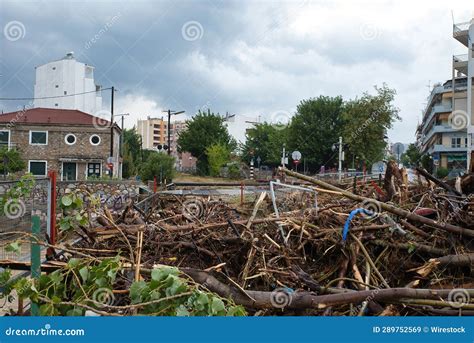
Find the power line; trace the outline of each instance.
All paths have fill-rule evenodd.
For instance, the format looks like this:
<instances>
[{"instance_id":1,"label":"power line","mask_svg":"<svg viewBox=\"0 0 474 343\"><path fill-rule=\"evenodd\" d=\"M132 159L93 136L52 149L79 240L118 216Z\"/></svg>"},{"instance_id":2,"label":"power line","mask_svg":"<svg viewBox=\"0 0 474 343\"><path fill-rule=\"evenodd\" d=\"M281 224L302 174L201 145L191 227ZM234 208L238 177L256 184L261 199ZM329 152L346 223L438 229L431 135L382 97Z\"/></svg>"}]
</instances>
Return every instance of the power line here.
<instances>
[{"instance_id":1,"label":"power line","mask_svg":"<svg viewBox=\"0 0 474 343\"><path fill-rule=\"evenodd\" d=\"M107 88L102 88L101 90L91 91L79 93L65 95L55 96L43 97L33 98L35 97L29 98L0 98L1 101L9 101L14 100L12 101L19 100L37 100L46 99L61 98L79 95L91 93L96 93L105 90L109 90L113 88L111 87Z\"/></svg>"}]
</instances>

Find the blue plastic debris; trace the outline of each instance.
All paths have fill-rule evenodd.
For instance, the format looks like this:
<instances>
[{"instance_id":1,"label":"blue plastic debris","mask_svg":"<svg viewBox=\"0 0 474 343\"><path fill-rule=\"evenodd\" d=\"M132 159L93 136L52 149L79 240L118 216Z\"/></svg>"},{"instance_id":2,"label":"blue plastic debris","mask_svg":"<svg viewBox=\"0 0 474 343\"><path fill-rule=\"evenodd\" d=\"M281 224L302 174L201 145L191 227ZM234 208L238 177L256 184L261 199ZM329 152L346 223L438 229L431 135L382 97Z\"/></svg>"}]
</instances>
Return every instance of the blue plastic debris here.
<instances>
[{"instance_id":1,"label":"blue plastic debris","mask_svg":"<svg viewBox=\"0 0 474 343\"><path fill-rule=\"evenodd\" d=\"M344 225L343 231L343 235L342 239L344 243L345 242L349 231L350 223L355 215L359 213L363 213L369 216L373 216L373 212L368 210L364 208L358 208L350 212L349 216L346 221Z\"/></svg>"}]
</instances>

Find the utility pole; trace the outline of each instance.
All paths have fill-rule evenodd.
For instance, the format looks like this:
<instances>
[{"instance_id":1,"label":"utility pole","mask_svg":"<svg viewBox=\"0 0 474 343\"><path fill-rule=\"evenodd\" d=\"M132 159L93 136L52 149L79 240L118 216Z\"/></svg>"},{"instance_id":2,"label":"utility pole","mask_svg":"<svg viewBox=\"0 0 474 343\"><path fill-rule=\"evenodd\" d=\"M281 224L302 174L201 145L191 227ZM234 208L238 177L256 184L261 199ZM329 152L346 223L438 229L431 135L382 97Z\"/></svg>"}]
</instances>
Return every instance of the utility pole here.
<instances>
[{"instance_id":1,"label":"utility pole","mask_svg":"<svg viewBox=\"0 0 474 343\"><path fill-rule=\"evenodd\" d=\"M171 122L171 115L176 115L181 114L186 112L184 111L173 111L169 109L164 111L162 111L168 114L167 131L168 152L168 155L172 154L171 153L171 133L170 128Z\"/></svg>"},{"instance_id":2,"label":"utility pole","mask_svg":"<svg viewBox=\"0 0 474 343\"><path fill-rule=\"evenodd\" d=\"M283 144L282 154L282 158L281 163L282 161L282 167L285 168L285 144Z\"/></svg>"},{"instance_id":3,"label":"utility pole","mask_svg":"<svg viewBox=\"0 0 474 343\"><path fill-rule=\"evenodd\" d=\"M343 151L342 140L342 136L340 136L339 139L339 159L338 172L338 176L339 182L341 182L342 176L342 157Z\"/></svg>"},{"instance_id":4,"label":"utility pole","mask_svg":"<svg viewBox=\"0 0 474 343\"><path fill-rule=\"evenodd\" d=\"M110 142L110 156L113 160L113 156L114 134L113 129L114 123L113 125L114 119L114 94L115 90L113 85L111 88L111 115L110 126L111 132L110 130L111 135ZM110 169L110 178L112 178L113 174L113 169Z\"/></svg>"}]
</instances>

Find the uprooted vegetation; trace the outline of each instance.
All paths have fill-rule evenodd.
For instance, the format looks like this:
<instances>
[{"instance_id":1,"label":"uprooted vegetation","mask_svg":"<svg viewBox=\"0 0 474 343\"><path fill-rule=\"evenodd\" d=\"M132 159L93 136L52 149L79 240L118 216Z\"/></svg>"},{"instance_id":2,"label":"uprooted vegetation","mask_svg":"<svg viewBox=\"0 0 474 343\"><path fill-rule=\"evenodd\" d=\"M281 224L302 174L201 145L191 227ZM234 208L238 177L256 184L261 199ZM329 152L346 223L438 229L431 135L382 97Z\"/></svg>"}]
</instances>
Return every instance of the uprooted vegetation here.
<instances>
[{"instance_id":1,"label":"uprooted vegetation","mask_svg":"<svg viewBox=\"0 0 474 343\"><path fill-rule=\"evenodd\" d=\"M317 191L317 207L313 206L316 194L293 189L278 195L275 204L279 210L277 217L271 195L264 191L255 196L255 201L242 206L216 198L158 194L152 197L146 208L130 203L123 209L111 210L89 203L89 207L77 206L79 200L66 201L61 223L68 222L60 243L42 266L44 273L39 280L20 279L10 284L5 273L0 281L23 297L39 303L44 315L83 315L87 310L102 315L432 315L470 315L474 313L474 280L471 274L474 257L472 246L474 222L472 196L452 189L448 186L420 178L410 185L403 173L390 167L383 186L370 181L362 181L348 186L351 191L285 170L288 175L306 182L302 187ZM18 267L22 263L3 260L3 266Z\"/></svg>"}]
</instances>

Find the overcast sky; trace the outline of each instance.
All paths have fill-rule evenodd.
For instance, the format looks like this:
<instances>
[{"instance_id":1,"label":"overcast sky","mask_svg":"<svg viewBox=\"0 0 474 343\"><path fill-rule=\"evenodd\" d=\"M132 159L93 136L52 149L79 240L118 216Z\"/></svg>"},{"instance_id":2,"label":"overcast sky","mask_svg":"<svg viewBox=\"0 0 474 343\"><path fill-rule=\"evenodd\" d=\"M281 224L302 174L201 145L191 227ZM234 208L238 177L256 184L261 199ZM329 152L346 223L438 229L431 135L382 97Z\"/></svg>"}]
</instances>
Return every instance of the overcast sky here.
<instances>
[{"instance_id":1,"label":"overcast sky","mask_svg":"<svg viewBox=\"0 0 474 343\"><path fill-rule=\"evenodd\" d=\"M244 136L245 121L286 121L301 100L321 95L338 96L349 99L384 83L397 90L396 104L404 121L396 124L389 134L390 140L408 143L414 141L414 132L429 93L428 85L450 78L452 54L468 53L452 37L452 12L456 22L468 21L473 14L474 4L472 0L458 1L318 1L303 0L287 1L234 1L214 0L192 1L10 1L0 0L0 23L2 30L0 49L0 97L33 97L34 66L61 58L69 51L74 51L77 60L95 66L95 81L105 87L116 86L116 112L133 114L126 119L126 127L132 127L138 118L161 117L163 109L184 110L190 117L200 109L210 108L214 112L237 114L236 121L229 124L231 132L241 140ZM0 101L0 107L4 112L16 110L18 106L28 105L28 101L16 102ZM15 24L20 34L7 40L5 27ZM109 107L110 91L103 91L104 106Z\"/></svg>"}]
</instances>

